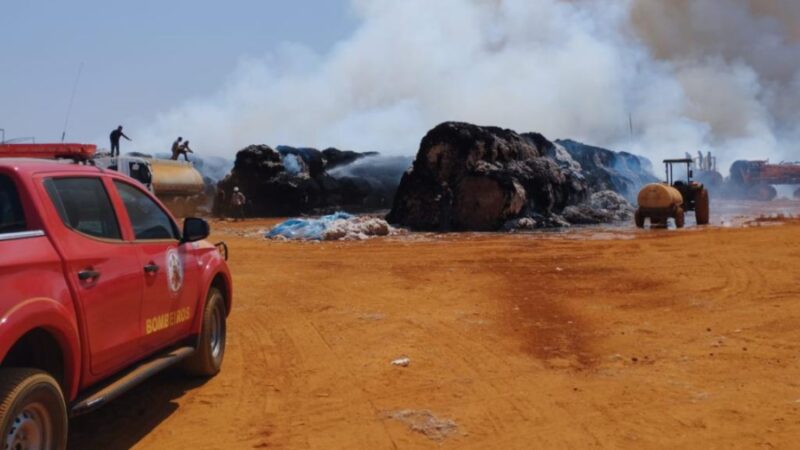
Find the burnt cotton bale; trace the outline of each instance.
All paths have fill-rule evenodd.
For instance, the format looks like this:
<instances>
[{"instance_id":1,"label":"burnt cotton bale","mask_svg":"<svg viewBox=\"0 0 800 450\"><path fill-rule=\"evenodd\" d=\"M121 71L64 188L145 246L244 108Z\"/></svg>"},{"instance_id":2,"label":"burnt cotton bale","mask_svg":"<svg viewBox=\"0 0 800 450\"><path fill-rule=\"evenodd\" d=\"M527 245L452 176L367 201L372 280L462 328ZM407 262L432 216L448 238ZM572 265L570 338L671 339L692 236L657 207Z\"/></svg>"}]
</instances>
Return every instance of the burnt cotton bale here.
<instances>
[{"instance_id":1,"label":"burnt cotton bale","mask_svg":"<svg viewBox=\"0 0 800 450\"><path fill-rule=\"evenodd\" d=\"M446 122L430 130L421 142L419 150L411 168L402 177L388 220L393 223L421 230L469 230L484 231L501 229L507 222L523 217L530 217L543 225L564 222L552 219L567 206L585 201L589 192L586 182L577 172L562 167L545 154L554 144L539 134L520 135L511 130L494 127L483 127L465 123Z\"/></svg>"},{"instance_id":2,"label":"burnt cotton bale","mask_svg":"<svg viewBox=\"0 0 800 450\"><path fill-rule=\"evenodd\" d=\"M276 150L266 145L252 145L238 151L232 172L218 183L218 188L223 193L216 197L218 204L214 210L227 211L234 187L238 186L248 199L245 211L248 216L290 216L325 213L340 210L363 212L389 209L402 169L393 169L396 173L394 182L382 183L386 170L373 170L372 160L380 160L376 152L364 152L344 151L331 148L321 151L312 148L302 147L279 146ZM361 164L360 171L349 170L357 161Z\"/></svg>"}]
</instances>

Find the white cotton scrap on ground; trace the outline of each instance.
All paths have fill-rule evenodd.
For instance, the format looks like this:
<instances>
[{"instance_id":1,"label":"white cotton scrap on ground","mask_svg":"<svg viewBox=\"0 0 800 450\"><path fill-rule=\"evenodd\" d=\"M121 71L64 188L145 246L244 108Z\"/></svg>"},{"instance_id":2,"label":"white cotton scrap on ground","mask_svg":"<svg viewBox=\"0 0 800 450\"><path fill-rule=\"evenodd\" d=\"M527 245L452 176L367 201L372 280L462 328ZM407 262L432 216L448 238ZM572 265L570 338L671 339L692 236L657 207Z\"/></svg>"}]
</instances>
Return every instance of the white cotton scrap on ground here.
<instances>
[{"instance_id":1,"label":"white cotton scrap on ground","mask_svg":"<svg viewBox=\"0 0 800 450\"><path fill-rule=\"evenodd\" d=\"M387 236L397 234L398 231L381 218L366 216L356 216L342 212L332 214L315 219L307 218L299 218L291 219L277 225L264 235L268 238L279 240L296 240L319 241L346 240L363 240L378 236Z\"/></svg>"},{"instance_id":2,"label":"white cotton scrap on ground","mask_svg":"<svg viewBox=\"0 0 800 450\"><path fill-rule=\"evenodd\" d=\"M360 316L359 315L359 319L363 320L372 321L379 321L384 319L385 318L385 314L381 313L367 313Z\"/></svg>"},{"instance_id":3,"label":"white cotton scrap on ground","mask_svg":"<svg viewBox=\"0 0 800 450\"><path fill-rule=\"evenodd\" d=\"M446 438L457 431L457 426L455 422L449 419L443 419L436 417L430 410L411 410L407 409L388 412L388 417L406 424L412 431L423 434L430 439L438 441L442 440Z\"/></svg>"},{"instance_id":4,"label":"white cotton scrap on ground","mask_svg":"<svg viewBox=\"0 0 800 450\"><path fill-rule=\"evenodd\" d=\"M407 367L410 363L410 358L404 356L396 359L391 362L391 364L396 366Z\"/></svg>"},{"instance_id":5,"label":"white cotton scrap on ground","mask_svg":"<svg viewBox=\"0 0 800 450\"><path fill-rule=\"evenodd\" d=\"M346 219L337 219L330 223L322 234L322 240L364 240L376 236L387 236L391 234L393 229L385 220L372 217L353 217Z\"/></svg>"}]
</instances>

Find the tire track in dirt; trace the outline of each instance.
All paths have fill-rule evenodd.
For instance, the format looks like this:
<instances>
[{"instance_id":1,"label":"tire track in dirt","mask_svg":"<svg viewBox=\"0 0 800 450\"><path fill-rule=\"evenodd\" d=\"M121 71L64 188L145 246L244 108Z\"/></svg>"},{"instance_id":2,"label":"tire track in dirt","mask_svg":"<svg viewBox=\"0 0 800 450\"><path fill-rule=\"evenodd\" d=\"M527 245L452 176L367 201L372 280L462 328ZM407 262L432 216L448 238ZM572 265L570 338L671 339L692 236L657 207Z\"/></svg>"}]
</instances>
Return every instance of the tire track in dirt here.
<instances>
[{"instance_id":1,"label":"tire track in dirt","mask_svg":"<svg viewBox=\"0 0 800 450\"><path fill-rule=\"evenodd\" d=\"M274 400L275 384L252 375L280 374L284 352L277 351L277 346L264 331L272 329L253 321L241 319L249 315L245 311L234 311L229 320L229 334L223 371L204 386L181 399L180 409L213 408L216 414L205 417L179 415L166 421L161 429L142 440L138 445L143 448L173 447L186 446L190 448L245 448L262 444L272 434L273 424L280 422L280 415L277 410L279 405ZM210 441L208 433L212 431L230 437L223 443ZM220 423L214 418L220 416L234 419ZM171 433L172 429L185 430L179 434Z\"/></svg>"}]
</instances>

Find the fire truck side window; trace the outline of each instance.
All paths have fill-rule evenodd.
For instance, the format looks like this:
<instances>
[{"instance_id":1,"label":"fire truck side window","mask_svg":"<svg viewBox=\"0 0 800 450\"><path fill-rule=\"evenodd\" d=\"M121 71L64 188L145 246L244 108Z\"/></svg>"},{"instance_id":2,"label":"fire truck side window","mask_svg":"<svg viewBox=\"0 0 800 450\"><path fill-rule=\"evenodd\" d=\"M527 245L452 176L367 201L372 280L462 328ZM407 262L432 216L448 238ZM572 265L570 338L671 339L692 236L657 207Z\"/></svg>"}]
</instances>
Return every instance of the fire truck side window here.
<instances>
[{"instance_id":1,"label":"fire truck side window","mask_svg":"<svg viewBox=\"0 0 800 450\"><path fill-rule=\"evenodd\" d=\"M176 227L173 222L165 212L150 198L138 189L124 182L114 181L115 185L125 206L132 225L136 240L159 240L164 239L175 240L179 239L179 234Z\"/></svg>"},{"instance_id":2,"label":"fire truck side window","mask_svg":"<svg viewBox=\"0 0 800 450\"><path fill-rule=\"evenodd\" d=\"M26 230L26 224L22 207L15 185L11 179L4 175L0 175L0 233L10 233L24 231Z\"/></svg>"},{"instance_id":3,"label":"fire truck side window","mask_svg":"<svg viewBox=\"0 0 800 450\"><path fill-rule=\"evenodd\" d=\"M104 186L100 178L94 177L79 178L56 178L46 180L45 187L63 221L68 227L90 236L101 238L119 240L121 236L115 213Z\"/></svg>"}]
</instances>

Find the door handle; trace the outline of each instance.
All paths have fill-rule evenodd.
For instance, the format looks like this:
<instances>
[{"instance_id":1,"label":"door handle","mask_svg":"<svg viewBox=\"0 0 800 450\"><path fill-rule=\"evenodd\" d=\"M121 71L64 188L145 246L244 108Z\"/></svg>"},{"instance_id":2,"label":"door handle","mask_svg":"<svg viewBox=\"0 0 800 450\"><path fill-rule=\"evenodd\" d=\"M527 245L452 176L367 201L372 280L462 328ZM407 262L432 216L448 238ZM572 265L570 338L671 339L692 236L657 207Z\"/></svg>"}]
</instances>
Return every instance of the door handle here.
<instances>
[{"instance_id":1,"label":"door handle","mask_svg":"<svg viewBox=\"0 0 800 450\"><path fill-rule=\"evenodd\" d=\"M151 274L157 272L160 268L157 264L153 263L150 263L146 265L145 264L144 269L145 273Z\"/></svg>"},{"instance_id":2,"label":"door handle","mask_svg":"<svg viewBox=\"0 0 800 450\"><path fill-rule=\"evenodd\" d=\"M101 273L92 269L85 269L78 272L78 276L79 280L84 281L95 279L99 278L100 274Z\"/></svg>"}]
</instances>

